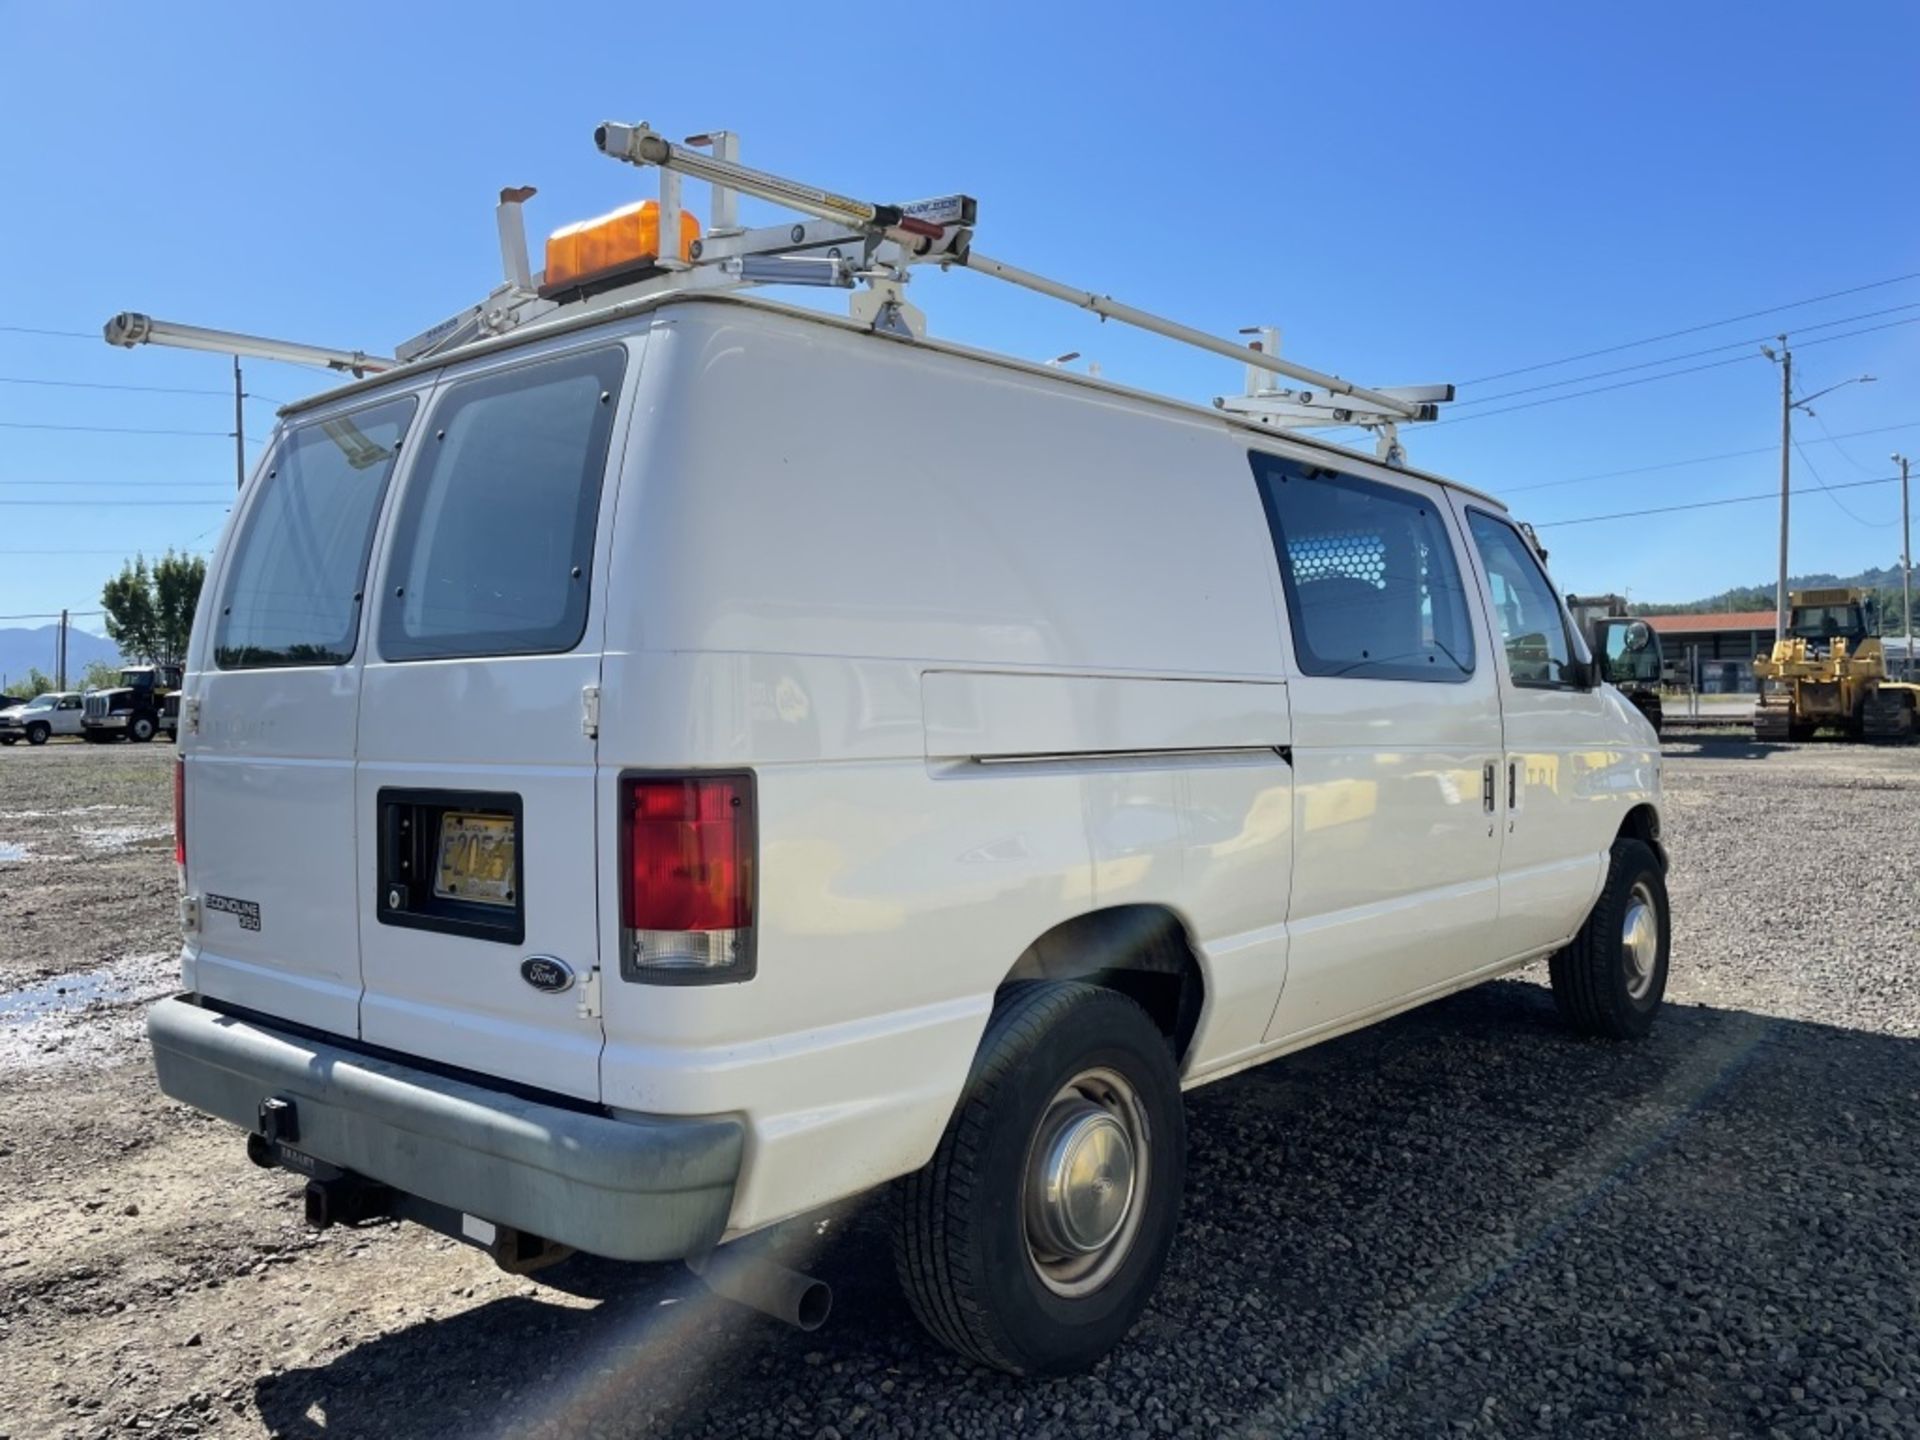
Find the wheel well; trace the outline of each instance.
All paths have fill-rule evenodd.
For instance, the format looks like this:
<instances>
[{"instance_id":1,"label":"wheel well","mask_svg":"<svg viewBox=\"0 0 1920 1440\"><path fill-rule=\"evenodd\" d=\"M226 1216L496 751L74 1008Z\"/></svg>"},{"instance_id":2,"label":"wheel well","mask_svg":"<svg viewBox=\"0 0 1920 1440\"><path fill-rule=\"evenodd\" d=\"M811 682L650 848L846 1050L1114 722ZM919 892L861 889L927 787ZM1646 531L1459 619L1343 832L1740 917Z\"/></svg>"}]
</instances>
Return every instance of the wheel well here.
<instances>
[{"instance_id":1,"label":"wheel well","mask_svg":"<svg viewBox=\"0 0 1920 1440\"><path fill-rule=\"evenodd\" d=\"M1079 916L1055 926L1033 942L1014 964L1001 985L1027 980L1077 980L1116 990L1140 1004L1170 1043L1176 1062L1183 1061L1199 1021L1204 994L1203 972L1190 937L1178 916L1164 906L1140 904L1111 907Z\"/></svg>"},{"instance_id":2,"label":"wheel well","mask_svg":"<svg viewBox=\"0 0 1920 1440\"><path fill-rule=\"evenodd\" d=\"M1661 839L1660 818L1654 806L1644 803L1634 807L1624 819L1618 832L1619 837L1632 837L1642 840L1653 850L1659 862L1663 873L1668 869L1669 863L1667 852Z\"/></svg>"}]
</instances>

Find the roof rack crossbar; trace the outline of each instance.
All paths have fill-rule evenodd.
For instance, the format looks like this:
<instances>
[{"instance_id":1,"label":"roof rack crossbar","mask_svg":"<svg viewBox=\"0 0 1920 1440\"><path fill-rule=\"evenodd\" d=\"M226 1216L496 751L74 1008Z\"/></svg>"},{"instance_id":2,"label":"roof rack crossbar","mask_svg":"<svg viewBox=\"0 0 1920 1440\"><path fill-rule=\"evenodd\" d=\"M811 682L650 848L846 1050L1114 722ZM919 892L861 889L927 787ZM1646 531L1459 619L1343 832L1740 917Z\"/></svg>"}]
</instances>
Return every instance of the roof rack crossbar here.
<instances>
[{"instance_id":1,"label":"roof rack crossbar","mask_svg":"<svg viewBox=\"0 0 1920 1440\"><path fill-rule=\"evenodd\" d=\"M128 349L146 343L334 369L360 376L395 368L399 361L361 351L349 351L156 320L137 312L120 312L106 323L103 334L107 343Z\"/></svg>"}]
</instances>

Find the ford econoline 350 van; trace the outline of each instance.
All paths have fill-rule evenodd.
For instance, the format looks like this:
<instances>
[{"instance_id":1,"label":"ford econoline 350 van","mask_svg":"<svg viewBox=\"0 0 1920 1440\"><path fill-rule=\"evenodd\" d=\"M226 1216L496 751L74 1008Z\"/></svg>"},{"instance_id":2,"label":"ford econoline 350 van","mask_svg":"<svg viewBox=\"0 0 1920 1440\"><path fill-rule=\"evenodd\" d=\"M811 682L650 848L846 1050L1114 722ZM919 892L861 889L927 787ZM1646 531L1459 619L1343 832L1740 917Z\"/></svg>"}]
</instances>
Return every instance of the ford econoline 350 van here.
<instances>
[{"instance_id":1,"label":"ford econoline 350 van","mask_svg":"<svg viewBox=\"0 0 1920 1440\"><path fill-rule=\"evenodd\" d=\"M178 770L184 993L153 1008L149 1030L163 1090L247 1130L253 1159L304 1173L316 1224L400 1214L469 1238L519 1269L571 1252L723 1269L728 1242L875 1186L893 1186L899 1275L928 1330L967 1357L1022 1374L1085 1368L1119 1341L1147 1302L1175 1237L1183 1178L1183 1091L1548 957L1559 1009L1584 1032L1641 1037L1661 1004L1670 946L1656 737L1634 706L1601 682L1527 534L1487 495L1342 449L1091 379L744 297L670 294L559 318L354 384L287 412L212 561L187 663ZM806 1323L819 1305L734 1276L734 1289Z\"/></svg>"}]
</instances>

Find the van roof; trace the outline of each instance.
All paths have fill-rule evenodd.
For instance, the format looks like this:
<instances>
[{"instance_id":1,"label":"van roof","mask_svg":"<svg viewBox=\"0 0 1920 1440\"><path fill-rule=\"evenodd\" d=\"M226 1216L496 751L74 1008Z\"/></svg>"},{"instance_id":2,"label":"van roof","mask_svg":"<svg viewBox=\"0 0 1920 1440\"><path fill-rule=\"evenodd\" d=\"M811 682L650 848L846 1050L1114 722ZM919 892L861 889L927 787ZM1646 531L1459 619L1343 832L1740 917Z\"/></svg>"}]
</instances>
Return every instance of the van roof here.
<instances>
[{"instance_id":1,"label":"van roof","mask_svg":"<svg viewBox=\"0 0 1920 1440\"><path fill-rule=\"evenodd\" d=\"M739 307L863 335L875 333L851 318L749 295L719 291L661 293L609 304L569 307L565 312L324 391L282 407L278 413L286 419L362 392L385 388L478 356L529 344L557 335L614 323L672 306L719 305ZM886 343L910 345L1017 372L1041 384L1089 388L1177 412L1189 419L1203 419L1271 441L1276 440L1379 469L1389 468L1372 455L1292 428L1282 432L1213 407L998 353L931 337L880 336ZM1506 511L1505 503L1485 491L1413 466L1399 466L1392 471L1449 487Z\"/></svg>"}]
</instances>

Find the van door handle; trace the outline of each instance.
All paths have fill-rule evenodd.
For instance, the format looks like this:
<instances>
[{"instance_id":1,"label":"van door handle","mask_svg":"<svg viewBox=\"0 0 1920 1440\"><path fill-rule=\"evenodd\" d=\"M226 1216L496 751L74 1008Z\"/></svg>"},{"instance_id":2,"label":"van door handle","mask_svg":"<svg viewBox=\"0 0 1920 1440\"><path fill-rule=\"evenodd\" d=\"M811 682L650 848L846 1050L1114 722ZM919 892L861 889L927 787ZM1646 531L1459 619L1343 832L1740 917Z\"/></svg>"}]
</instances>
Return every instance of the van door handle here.
<instances>
[{"instance_id":1,"label":"van door handle","mask_svg":"<svg viewBox=\"0 0 1920 1440\"><path fill-rule=\"evenodd\" d=\"M1482 795L1484 812L1492 815L1496 808L1496 782L1495 777L1496 763L1488 760L1483 767L1483 776Z\"/></svg>"},{"instance_id":2,"label":"van door handle","mask_svg":"<svg viewBox=\"0 0 1920 1440\"><path fill-rule=\"evenodd\" d=\"M1517 762L1509 761L1507 769L1507 806L1510 811L1517 807Z\"/></svg>"}]
</instances>

